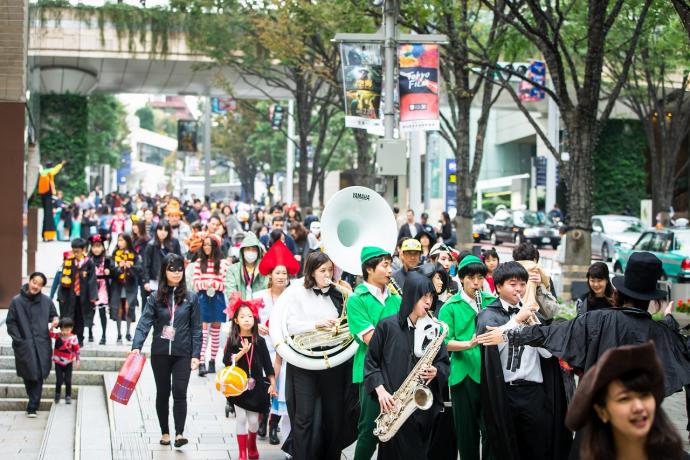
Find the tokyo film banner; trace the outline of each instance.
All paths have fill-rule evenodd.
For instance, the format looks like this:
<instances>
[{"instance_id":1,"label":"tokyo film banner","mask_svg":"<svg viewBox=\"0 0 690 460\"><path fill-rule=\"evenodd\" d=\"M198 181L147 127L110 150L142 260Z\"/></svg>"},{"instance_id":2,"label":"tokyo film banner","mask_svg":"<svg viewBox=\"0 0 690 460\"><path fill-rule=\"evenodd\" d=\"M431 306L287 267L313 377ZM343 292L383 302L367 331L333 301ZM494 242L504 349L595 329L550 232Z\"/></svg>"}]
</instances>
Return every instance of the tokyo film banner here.
<instances>
[{"instance_id":1,"label":"tokyo film banner","mask_svg":"<svg viewBox=\"0 0 690 460\"><path fill-rule=\"evenodd\" d=\"M541 86L536 86L529 82L524 80L520 81L518 89L519 99L524 102L534 102L543 100L545 97L545 91L542 89L545 84L545 79L546 67L544 62L535 60L531 60L524 76L529 80Z\"/></svg>"},{"instance_id":2,"label":"tokyo film banner","mask_svg":"<svg viewBox=\"0 0 690 460\"><path fill-rule=\"evenodd\" d=\"M399 71L400 121L400 131L427 131L440 129L438 89L439 85L439 46L434 44L401 44L398 49Z\"/></svg>"},{"instance_id":3,"label":"tokyo film banner","mask_svg":"<svg viewBox=\"0 0 690 460\"><path fill-rule=\"evenodd\" d=\"M345 94L345 123L347 127L366 129L374 129L381 128L383 124L380 113L382 82L382 61L381 44L352 44L342 43L341 48L341 58L343 73L343 83Z\"/></svg>"}]
</instances>

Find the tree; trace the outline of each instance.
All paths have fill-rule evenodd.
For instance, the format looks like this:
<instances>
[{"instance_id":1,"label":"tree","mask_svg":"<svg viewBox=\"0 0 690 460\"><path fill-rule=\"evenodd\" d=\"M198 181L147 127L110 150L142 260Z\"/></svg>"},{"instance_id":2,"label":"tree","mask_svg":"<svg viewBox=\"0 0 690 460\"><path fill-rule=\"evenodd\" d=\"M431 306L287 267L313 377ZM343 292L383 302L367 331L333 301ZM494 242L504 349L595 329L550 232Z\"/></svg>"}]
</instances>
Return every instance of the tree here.
<instances>
[{"instance_id":1,"label":"tree","mask_svg":"<svg viewBox=\"0 0 690 460\"><path fill-rule=\"evenodd\" d=\"M681 145L690 133L690 111L689 82L690 44L678 16L665 5L657 3L652 7L636 53L632 57L631 71L622 91L620 101L632 111L642 122L650 154L651 176L651 186L654 214L662 212L666 220L673 201L675 186L679 178L687 176L687 163L678 168L677 161ZM607 57L607 69L612 75L619 76L623 65L618 54L613 53ZM623 22L620 27L627 28L627 24Z\"/></svg>"},{"instance_id":2,"label":"tree","mask_svg":"<svg viewBox=\"0 0 690 460\"><path fill-rule=\"evenodd\" d=\"M128 132L126 122L126 111L122 103L114 95L93 95L88 97L88 128L87 133L88 153L87 164L94 165L107 164L111 166L118 166L121 154L124 148L123 144Z\"/></svg>"},{"instance_id":3,"label":"tree","mask_svg":"<svg viewBox=\"0 0 690 460\"><path fill-rule=\"evenodd\" d=\"M681 20L681 22L684 26L689 37L690 37L690 3L686 0L671 0Z\"/></svg>"},{"instance_id":4,"label":"tree","mask_svg":"<svg viewBox=\"0 0 690 460\"><path fill-rule=\"evenodd\" d=\"M514 88L508 82L504 86L551 152L560 162L560 169L566 185L568 235L566 249L566 271L573 273L573 268L588 266L591 258L592 153L597 143L602 124L608 119L627 76L643 25L652 0L601 0L593 1L575 0L543 3L538 0L505 0L501 2L481 1L543 55L554 88L542 88L558 105L566 132L565 144L569 157L568 161L562 156L559 146L552 144L529 111L520 101ZM614 41L619 48L614 50L624 56L619 78L612 78L608 98L601 106L605 54L611 52L612 28L617 21L630 21L632 31L628 37L619 37ZM564 285L568 289L570 280L567 275ZM582 270L577 268L578 277Z\"/></svg>"},{"instance_id":5,"label":"tree","mask_svg":"<svg viewBox=\"0 0 690 460\"><path fill-rule=\"evenodd\" d=\"M499 18L476 2L468 0L417 0L404 3L401 12L401 23L419 33L440 33L448 36L448 43L444 45L440 68L441 75L446 85L448 113L441 113L441 136L453 151L457 163L456 230L458 244L462 247L468 247L472 242L473 199L484 152L484 141L488 124L489 112L501 91L494 92L493 68L501 46L499 38L503 27ZM476 97L480 97L480 113L477 123L474 152L471 156L470 114L472 105Z\"/></svg>"},{"instance_id":6,"label":"tree","mask_svg":"<svg viewBox=\"0 0 690 460\"><path fill-rule=\"evenodd\" d=\"M140 128L145 129L150 131L154 131L154 112L152 108L147 105L136 110L135 114L139 119L139 124Z\"/></svg>"}]
</instances>

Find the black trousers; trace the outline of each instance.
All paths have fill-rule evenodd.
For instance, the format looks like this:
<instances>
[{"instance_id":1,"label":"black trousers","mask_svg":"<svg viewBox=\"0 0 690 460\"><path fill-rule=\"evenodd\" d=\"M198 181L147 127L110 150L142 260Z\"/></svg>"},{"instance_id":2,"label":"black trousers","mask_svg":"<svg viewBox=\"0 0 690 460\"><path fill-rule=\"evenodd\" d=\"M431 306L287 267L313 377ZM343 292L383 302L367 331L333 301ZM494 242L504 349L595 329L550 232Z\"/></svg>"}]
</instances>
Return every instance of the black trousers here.
<instances>
[{"instance_id":1,"label":"black trousers","mask_svg":"<svg viewBox=\"0 0 690 460\"><path fill-rule=\"evenodd\" d=\"M688 418L688 422L686 428L687 431L690 432L690 385L685 385L684 390L685 388L686 406L686 417Z\"/></svg>"},{"instance_id":2,"label":"black trousers","mask_svg":"<svg viewBox=\"0 0 690 460\"><path fill-rule=\"evenodd\" d=\"M518 441L519 457L524 460L540 460L548 458L548 444L543 438L543 434L550 432L552 417L546 406L546 397L542 384L535 383L522 385L506 385L506 392Z\"/></svg>"},{"instance_id":3,"label":"black trousers","mask_svg":"<svg viewBox=\"0 0 690 460\"><path fill-rule=\"evenodd\" d=\"M65 366L56 363L55 366L56 381L55 392L57 398L61 393L61 389L64 382L65 385L65 396L71 396L72 392L72 378L73 364L71 363Z\"/></svg>"},{"instance_id":4,"label":"black trousers","mask_svg":"<svg viewBox=\"0 0 690 460\"><path fill-rule=\"evenodd\" d=\"M191 357L160 355L153 354L150 359L157 390L156 399L156 410L162 434L169 434L169 398L172 389L173 403L173 415L175 426L175 434L182 434L184 430L187 412L187 389L191 372Z\"/></svg>"},{"instance_id":5,"label":"black trousers","mask_svg":"<svg viewBox=\"0 0 690 460\"><path fill-rule=\"evenodd\" d=\"M74 327L73 331L77 337L79 342L80 346L83 346L84 340L84 317L82 309L82 303L78 295L75 299L75 303L74 312L75 317L71 319L73 319L74 323ZM86 288L86 286L83 287Z\"/></svg>"},{"instance_id":6,"label":"black trousers","mask_svg":"<svg viewBox=\"0 0 690 460\"><path fill-rule=\"evenodd\" d=\"M43 380L34 381L32 380L24 380L25 387L29 400L27 407L27 412L32 411L36 411L38 410L42 393Z\"/></svg>"},{"instance_id":7,"label":"black trousers","mask_svg":"<svg viewBox=\"0 0 690 460\"><path fill-rule=\"evenodd\" d=\"M345 391L348 384L345 364L329 369L316 371L299 368L288 363L286 377L286 396L289 416L291 421L292 457L296 460L337 460L341 459L343 422L345 410Z\"/></svg>"}]
</instances>

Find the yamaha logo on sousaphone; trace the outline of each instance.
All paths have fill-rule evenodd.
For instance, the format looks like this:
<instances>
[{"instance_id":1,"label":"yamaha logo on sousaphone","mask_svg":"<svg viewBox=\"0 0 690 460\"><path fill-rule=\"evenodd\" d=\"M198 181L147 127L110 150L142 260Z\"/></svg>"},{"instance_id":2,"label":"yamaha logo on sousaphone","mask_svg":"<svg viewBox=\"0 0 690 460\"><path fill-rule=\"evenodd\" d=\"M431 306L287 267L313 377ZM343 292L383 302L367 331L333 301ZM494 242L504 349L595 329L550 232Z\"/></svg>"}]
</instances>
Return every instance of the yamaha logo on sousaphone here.
<instances>
[{"instance_id":1,"label":"yamaha logo on sousaphone","mask_svg":"<svg viewBox=\"0 0 690 460\"><path fill-rule=\"evenodd\" d=\"M333 262L344 271L356 275L361 275L360 252L364 246L377 246L391 253L396 249L397 225L391 208L381 196L372 190L364 187L356 186L344 189L334 195L324 209L321 221L321 232L324 249ZM288 333L286 318L287 301L284 295L279 297L273 308L269 325L269 333L278 354L290 364L304 369L317 370L338 366L352 357L359 345L349 333L345 313L342 325L330 334L318 330L292 335Z\"/></svg>"}]
</instances>

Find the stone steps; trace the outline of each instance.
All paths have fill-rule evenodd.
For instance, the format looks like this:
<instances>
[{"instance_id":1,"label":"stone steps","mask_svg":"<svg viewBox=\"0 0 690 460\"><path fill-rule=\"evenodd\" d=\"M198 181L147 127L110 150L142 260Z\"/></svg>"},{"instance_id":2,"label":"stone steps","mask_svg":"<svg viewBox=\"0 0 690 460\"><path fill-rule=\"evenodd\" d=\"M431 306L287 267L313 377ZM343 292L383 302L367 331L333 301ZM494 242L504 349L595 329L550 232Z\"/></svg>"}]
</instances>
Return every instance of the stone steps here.
<instances>
[{"instance_id":1,"label":"stone steps","mask_svg":"<svg viewBox=\"0 0 690 460\"><path fill-rule=\"evenodd\" d=\"M0 384L0 399L5 398L26 398L26 392L23 384ZM54 385L49 385L45 384L43 388L42 396L44 398L52 400L55 394L55 389ZM78 395L79 391L79 386L73 386L72 391L72 396L75 400Z\"/></svg>"},{"instance_id":2,"label":"stone steps","mask_svg":"<svg viewBox=\"0 0 690 460\"><path fill-rule=\"evenodd\" d=\"M25 393L23 398L0 398L0 411L26 411L28 399ZM41 399L39 406L39 411L46 411L50 410L53 403L52 397L51 399Z\"/></svg>"},{"instance_id":3,"label":"stone steps","mask_svg":"<svg viewBox=\"0 0 690 460\"><path fill-rule=\"evenodd\" d=\"M81 358L119 358L123 360L125 359L130 348L127 346L103 346L91 344L87 344L86 347L80 350L80 354ZM13 357L14 353L10 345L0 345L0 356L7 357Z\"/></svg>"},{"instance_id":4,"label":"stone steps","mask_svg":"<svg viewBox=\"0 0 690 460\"><path fill-rule=\"evenodd\" d=\"M72 381L73 386L82 385L103 385L103 372L95 371L84 371L78 370L73 372ZM0 384L23 384L23 380L17 375L15 369L0 369ZM47 386L55 384L55 373L51 371L51 373L44 383L44 391Z\"/></svg>"},{"instance_id":5,"label":"stone steps","mask_svg":"<svg viewBox=\"0 0 690 460\"><path fill-rule=\"evenodd\" d=\"M124 361L124 358L100 357L81 357L79 370L73 366L73 374L79 371L90 371L113 372L118 372ZM0 369L15 369L15 360L13 356L0 356ZM53 364L53 370L55 365Z\"/></svg>"}]
</instances>

